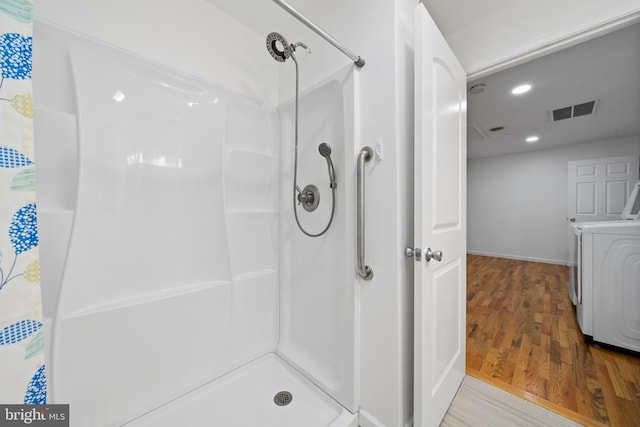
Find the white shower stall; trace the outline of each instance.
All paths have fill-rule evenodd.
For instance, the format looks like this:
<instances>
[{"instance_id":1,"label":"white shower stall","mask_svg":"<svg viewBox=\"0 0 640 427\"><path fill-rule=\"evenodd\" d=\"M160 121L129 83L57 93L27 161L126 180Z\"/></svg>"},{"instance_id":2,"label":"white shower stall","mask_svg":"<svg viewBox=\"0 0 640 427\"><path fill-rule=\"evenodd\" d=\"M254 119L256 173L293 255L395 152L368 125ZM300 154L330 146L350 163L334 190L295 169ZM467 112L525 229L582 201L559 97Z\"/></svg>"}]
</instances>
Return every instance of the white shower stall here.
<instances>
[{"instance_id":1,"label":"white shower stall","mask_svg":"<svg viewBox=\"0 0 640 427\"><path fill-rule=\"evenodd\" d=\"M270 1L233 2L218 0L111 2L64 0L56 2L36 2L34 28L34 104L38 210L44 313L50 327L47 357L48 402L70 404L72 426L263 426L404 427L412 422L412 270L401 250L411 238L413 101L413 1L295 2L296 6L367 59L362 69ZM265 47L265 36L277 30L291 42L303 41L311 53L300 51L299 150L298 184L315 184L320 190L320 206L314 213L298 208L302 226L314 232L321 231L331 214L331 193L325 160L318 152L319 143L330 144L337 177L335 218L327 234L314 239L300 233L293 217L294 64L273 62ZM374 267L374 280L364 281L356 273L356 155L364 145L375 148L378 156L367 164L367 263ZM291 392L291 403L282 407L274 403L282 391Z\"/></svg>"}]
</instances>

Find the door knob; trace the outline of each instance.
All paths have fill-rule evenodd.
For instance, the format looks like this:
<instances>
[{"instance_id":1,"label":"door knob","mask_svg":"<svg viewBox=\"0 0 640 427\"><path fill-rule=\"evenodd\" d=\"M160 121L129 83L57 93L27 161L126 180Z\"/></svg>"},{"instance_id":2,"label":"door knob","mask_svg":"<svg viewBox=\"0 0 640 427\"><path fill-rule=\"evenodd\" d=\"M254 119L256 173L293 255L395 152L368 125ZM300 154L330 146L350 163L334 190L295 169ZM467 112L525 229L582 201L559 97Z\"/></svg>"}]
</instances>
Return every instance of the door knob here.
<instances>
[{"instance_id":1,"label":"door knob","mask_svg":"<svg viewBox=\"0 0 640 427\"><path fill-rule=\"evenodd\" d=\"M421 260L421 252L420 248L416 248L406 247L404 253L406 257L414 257L416 262L420 262Z\"/></svg>"},{"instance_id":2,"label":"door knob","mask_svg":"<svg viewBox=\"0 0 640 427\"><path fill-rule=\"evenodd\" d=\"M570 217L572 218L569 218L570 223L571 222L575 222L576 221L575 217Z\"/></svg>"},{"instance_id":3,"label":"door knob","mask_svg":"<svg viewBox=\"0 0 640 427\"><path fill-rule=\"evenodd\" d=\"M439 262L442 260L443 255L441 251L433 251L429 248L428 247L425 253L425 261L428 262L432 259L433 259Z\"/></svg>"}]
</instances>

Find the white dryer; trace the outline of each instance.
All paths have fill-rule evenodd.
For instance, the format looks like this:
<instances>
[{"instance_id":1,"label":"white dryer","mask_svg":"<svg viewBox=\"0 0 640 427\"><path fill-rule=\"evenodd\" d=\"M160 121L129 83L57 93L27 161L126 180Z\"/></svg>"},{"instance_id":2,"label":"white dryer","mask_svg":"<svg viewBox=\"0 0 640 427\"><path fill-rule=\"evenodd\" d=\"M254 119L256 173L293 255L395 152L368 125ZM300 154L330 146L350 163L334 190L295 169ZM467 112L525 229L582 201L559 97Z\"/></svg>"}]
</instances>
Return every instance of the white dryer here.
<instances>
[{"instance_id":1,"label":"white dryer","mask_svg":"<svg viewBox=\"0 0 640 427\"><path fill-rule=\"evenodd\" d=\"M569 294L572 304L578 306L581 302L581 290L580 282L581 270L580 259L582 232L583 225L588 225L591 227L607 223L600 220L600 222L569 222L569 237L568 241L569 255L569 259L567 265L569 268ZM640 220L640 182L637 182L634 186L623 210L620 216L623 220L634 221Z\"/></svg>"},{"instance_id":2,"label":"white dryer","mask_svg":"<svg viewBox=\"0 0 640 427\"><path fill-rule=\"evenodd\" d=\"M578 277L580 290L577 307L578 322L583 333L592 337L596 341L640 352L640 221L627 220L580 224L579 271Z\"/></svg>"},{"instance_id":3,"label":"white dryer","mask_svg":"<svg viewBox=\"0 0 640 427\"><path fill-rule=\"evenodd\" d=\"M640 181L634 187L621 215L622 221L576 223L570 228L574 247L570 264L572 276L570 282L570 295L576 307L577 319L582 332L596 341L640 352Z\"/></svg>"}]
</instances>

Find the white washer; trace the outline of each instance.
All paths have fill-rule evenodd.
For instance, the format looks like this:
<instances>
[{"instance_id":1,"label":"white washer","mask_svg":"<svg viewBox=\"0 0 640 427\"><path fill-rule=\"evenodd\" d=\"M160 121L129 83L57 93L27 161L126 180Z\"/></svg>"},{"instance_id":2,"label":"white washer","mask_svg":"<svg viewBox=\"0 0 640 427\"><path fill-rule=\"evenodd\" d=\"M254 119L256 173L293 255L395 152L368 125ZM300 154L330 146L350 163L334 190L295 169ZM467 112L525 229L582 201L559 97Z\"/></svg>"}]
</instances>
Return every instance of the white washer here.
<instances>
[{"instance_id":1,"label":"white washer","mask_svg":"<svg viewBox=\"0 0 640 427\"><path fill-rule=\"evenodd\" d=\"M591 336L596 341L640 352L640 181L634 187L621 215L622 221L610 221L572 224L570 230L572 239L570 249L570 296L576 307L577 320L584 335Z\"/></svg>"},{"instance_id":2,"label":"white washer","mask_svg":"<svg viewBox=\"0 0 640 427\"><path fill-rule=\"evenodd\" d=\"M640 352L640 221L627 220L579 224L582 233L578 235L582 245L578 246L579 258L579 272L578 276L580 295L577 306L578 322L583 334L591 336L596 341Z\"/></svg>"}]
</instances>

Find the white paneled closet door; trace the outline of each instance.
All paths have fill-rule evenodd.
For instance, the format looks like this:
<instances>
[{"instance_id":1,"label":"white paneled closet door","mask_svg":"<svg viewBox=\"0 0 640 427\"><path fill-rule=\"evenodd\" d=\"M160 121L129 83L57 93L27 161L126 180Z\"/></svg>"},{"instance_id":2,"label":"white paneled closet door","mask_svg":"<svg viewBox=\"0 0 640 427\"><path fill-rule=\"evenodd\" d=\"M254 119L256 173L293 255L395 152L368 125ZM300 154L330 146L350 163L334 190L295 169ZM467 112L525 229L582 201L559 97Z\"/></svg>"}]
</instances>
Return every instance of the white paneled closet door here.
<instances>
[{"instance_id":1,"label":"white paneled closet door","mask_svg":"<svg viewBox=\"0 0 640 427\"><path fill-rule=\"evenodd\" d=\"M568 162L568 220L572 222L586 222L616 220L621 220L620 216L633 187L639 176L639 157L632 155L616 157L573 161Z\"/></svg>"}]
</instances>

